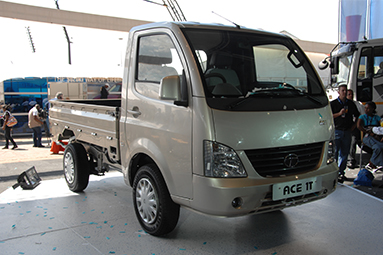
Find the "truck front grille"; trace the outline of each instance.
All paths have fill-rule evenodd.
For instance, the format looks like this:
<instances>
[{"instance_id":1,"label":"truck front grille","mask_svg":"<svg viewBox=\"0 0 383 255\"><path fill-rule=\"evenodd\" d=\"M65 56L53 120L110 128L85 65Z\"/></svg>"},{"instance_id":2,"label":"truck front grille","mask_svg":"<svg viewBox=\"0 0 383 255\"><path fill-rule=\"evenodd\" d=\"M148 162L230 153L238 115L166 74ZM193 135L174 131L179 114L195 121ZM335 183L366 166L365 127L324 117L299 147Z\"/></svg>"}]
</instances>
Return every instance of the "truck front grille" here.
<instances>
[{"instance_id":1,"label":"truck front grille","mask_svg":"<svg viewBox=\"0 0 383 255\"><path fill-rule=\"evenodd\" d=\"M264 177L275 177L292 175L315 170L319 164L322 154L324 142L320 142L318 143L308 144L275 148L250 150L246 150L245 152L252 165L258 174Z\"/></svg>"}]
</instances>

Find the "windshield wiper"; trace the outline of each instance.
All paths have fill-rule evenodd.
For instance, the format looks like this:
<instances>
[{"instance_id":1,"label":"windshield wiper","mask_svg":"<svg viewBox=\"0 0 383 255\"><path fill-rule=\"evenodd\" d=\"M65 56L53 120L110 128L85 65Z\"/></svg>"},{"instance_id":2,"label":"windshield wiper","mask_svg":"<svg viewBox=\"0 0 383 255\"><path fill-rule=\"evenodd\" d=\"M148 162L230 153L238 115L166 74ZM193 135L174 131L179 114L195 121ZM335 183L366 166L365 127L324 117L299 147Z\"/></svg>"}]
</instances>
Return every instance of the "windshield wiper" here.
<instances>
[{"instance_id":1,"label":"windshield wiper","mask_svg":"<svg viewBox=\"0 0 383 255\"><path fill-rule=\"evenodd\" d=\"M293 91L298 93L301 96L305 96L311 100L312 101L318 104L318 105L322 105L322 102L316 98L310 95L306 92L304 92L290 85L288 86L287 87Z\"/></svg>"},{"instance_id":2,"label":"windshield wiper","mask_svg":"<svg viewBox=\"0 0 383 255\"><path fill-rule=\"evenodd\" d=\"M272 89L270 89L258 90L258 91L250 93L245 97L240 99L229 105L228 104L228 109L232 110L249 99L249 98L260 97L266 97L271 95L275 95L276 92L286 91L293 92L297 93L299 96L303 96L306 97L312 101L319 105L322 105L322 102L316 98L310 95L306 92L300 91L302 90L297 89L291 85L287 84L284 84L280 86Z\"/></svg>"},{"instance_id":3,"label":"windshield wiper","mask_svg":"<svg viewBox=\"0 0 383 255\"><path fill-rule=\"evenodd\" d=\"M233 103L229 105L228 104L228 109L231 110L235 108L246 101L250 98L259 97L263 97L268 96L267 93L259 93L262 92L270 92L267 90L264 90L260 91L254 92L242 98L241 98Z\"/></svg>"}]
</instances>

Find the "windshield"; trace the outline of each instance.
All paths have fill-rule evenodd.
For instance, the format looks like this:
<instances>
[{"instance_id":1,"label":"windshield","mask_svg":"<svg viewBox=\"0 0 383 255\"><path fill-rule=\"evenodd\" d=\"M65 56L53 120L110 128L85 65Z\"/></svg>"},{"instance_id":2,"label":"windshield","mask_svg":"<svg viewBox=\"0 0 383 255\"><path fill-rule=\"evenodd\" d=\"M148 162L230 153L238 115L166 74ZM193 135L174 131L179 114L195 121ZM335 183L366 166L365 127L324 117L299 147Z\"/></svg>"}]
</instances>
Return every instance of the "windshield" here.
<instances>
[{"instance_id":1,"label":"windshield","mask_svg":"<svg viewBox=\"0 0 383 255\"><path fill-rule=\"evenodd\" d=\"M196 60L199 64L202 79L204 84L206 100L211 107L219 109L246 111L283 110L305 109L322 107L328 103L322 85L308 59L295 43L290 39L285 37L263 33L201 29L190 29L184 28L184 33L194 51Z\"/></svg>"},{"instance_id":2,"label":"windshield","mask_svg":"<svg viewBox=\"0 0 383 255\"><path fill-rule=\"evenodd\" d=\"M334 86L334 83L333 86L334 87L337 87L342 84L348 84L350 69L352 61L352 55L345 55L341 57L340 57L338 61L339 69L339 73L332 76L335 76L335 79L333 79L335 82L335 86Z\"/></svg>"}]
</instances>

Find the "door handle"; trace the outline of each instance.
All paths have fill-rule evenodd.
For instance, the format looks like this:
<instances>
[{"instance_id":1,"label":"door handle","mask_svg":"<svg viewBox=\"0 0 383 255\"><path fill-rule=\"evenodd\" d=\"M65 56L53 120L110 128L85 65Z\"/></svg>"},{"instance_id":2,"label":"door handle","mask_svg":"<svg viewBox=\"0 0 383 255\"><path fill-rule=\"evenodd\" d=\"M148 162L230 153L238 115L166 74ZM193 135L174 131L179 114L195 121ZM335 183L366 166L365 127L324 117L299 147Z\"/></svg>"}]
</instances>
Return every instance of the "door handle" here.
<instances>
[{"instance_id":1,"label":"door handle","mask_svg":"<svg viewBox=\"0 0 383 255\"><path fill-rule=\"evenodd\" d=\"M128 113L132 115L136 118L141 115L141 112L140 112L138 107L136 106L135 106L131 109L133 110L127 110Z\"/></svg>"}]
</instances>

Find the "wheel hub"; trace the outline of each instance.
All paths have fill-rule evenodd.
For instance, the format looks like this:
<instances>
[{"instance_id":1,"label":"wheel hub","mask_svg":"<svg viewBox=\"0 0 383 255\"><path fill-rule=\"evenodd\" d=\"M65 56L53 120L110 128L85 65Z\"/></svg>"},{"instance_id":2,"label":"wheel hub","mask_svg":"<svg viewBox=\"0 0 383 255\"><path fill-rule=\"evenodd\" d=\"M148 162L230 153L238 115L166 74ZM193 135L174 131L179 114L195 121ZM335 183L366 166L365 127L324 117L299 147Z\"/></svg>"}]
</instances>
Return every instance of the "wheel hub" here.
<instances>
[{"instance_id":1,"label":"wheel hub","mask_svg":"<svg viewBox=\"0 0 383 255\"><path fill-rule=\"evenodd\" d=\"M68 152L68 153L65 154L64 163L64 172L66 180L70 183L73 183L74 179L74 162L72 154Z\"/></svg>"},{"instance_id":2,"label":"wheel hub","mask_svg":"<svg viewBox=\"0 0 383 255\"><path fill-rule=\"evenodd\" d=\"M149 224L152 224L156 219L158 211L158 206L157 195L155 190L149 179L145 178L144 178L139 181L139 182L136 189L136 202L138 211L142 220Z\"/></svg>"}]
</instances>

